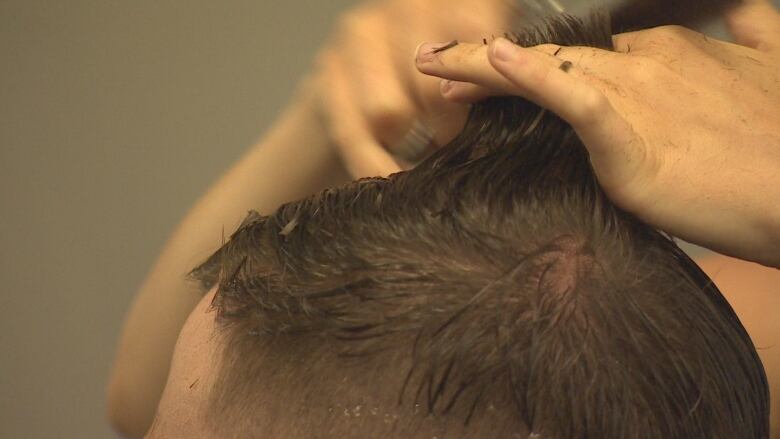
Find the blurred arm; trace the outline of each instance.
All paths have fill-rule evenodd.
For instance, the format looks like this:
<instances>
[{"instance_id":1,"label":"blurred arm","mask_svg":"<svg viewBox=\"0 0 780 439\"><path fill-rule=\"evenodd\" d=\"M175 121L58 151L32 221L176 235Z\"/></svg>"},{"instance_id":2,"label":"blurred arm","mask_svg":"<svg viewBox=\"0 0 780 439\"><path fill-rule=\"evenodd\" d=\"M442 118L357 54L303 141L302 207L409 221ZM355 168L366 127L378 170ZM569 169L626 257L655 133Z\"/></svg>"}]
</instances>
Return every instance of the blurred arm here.
<instances>
[{"instance_id":1,"label":"blurred arm","mask_svg":"<svg viewBox=\"0 0 780 439\"><path fill-rule=\"evenodd\" d=\"M196 285L186 279L186 274L220 246L223 229L229 235L251 208L268 215L282 203L300 198L325 188L348 181L347 175L334 148L330 147L328 139L314 108L313 99L298 97L290 106L259 143L250 149L192 208L175 230L138 292L126 318L108 388L108 416L113 427L128 437L140 437L145 433L152 421L167 378L173 350L182 325L201 297Z\"/></svg>"}]
</instances>

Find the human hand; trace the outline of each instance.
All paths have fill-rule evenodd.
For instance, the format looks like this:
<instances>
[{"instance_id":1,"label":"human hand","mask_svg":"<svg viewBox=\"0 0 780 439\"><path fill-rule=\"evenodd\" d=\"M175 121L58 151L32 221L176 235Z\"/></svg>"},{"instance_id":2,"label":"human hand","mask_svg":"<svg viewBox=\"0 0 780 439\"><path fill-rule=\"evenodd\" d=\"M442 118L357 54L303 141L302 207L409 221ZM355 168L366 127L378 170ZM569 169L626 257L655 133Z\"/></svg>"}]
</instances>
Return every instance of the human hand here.
<instances>
[{"instance_id":1,"label":"human hand","mask_svg":"<svg viewBox=\"0 0 780 439\"><path fill-rule=\"evenodd\" d=\"M467 106L447 101L439 94L439 80L418 73L409 57L420 40L479 39L506 27L508 20L517 15L510 7L512 2L504 0L429 0L422 2L415 0L387 0L361 5L342 16L330 41L317 57L317 68L310 85L318 99L318 107L333 142L340 152L347 169L354 178L390 174L410 165L428 151L419 151L417 158L398 148L416 120L426 127L433 138L423 135L418 144L442 144L441 140L453 137L464 123L468 110Z\"/></svg>"},{"instance_id":2,"label":"human hand","mask_svg":"<svg viewBox=\"0 0 780 439\"><path fill-rule=\"evenodd\" d=\"M419 71L443 78L442 94L453 102L474 102L491 95L508 94L522 96L556 113L573 126L590 153L591 161L602 188L615 203L648 223L671 234L730 255L780 267L780 14L765 0L751 0L730 11L726 18L738 44L719 41L681 27L670 26L613 36L615 52L585 47L562 47L548 44L524 49L500 38L487 45L463 44L433 55L429 44L421 46L416 59ZM560 68L565 60L573 64L567 72Z\"/></svg>"}]
</instances>

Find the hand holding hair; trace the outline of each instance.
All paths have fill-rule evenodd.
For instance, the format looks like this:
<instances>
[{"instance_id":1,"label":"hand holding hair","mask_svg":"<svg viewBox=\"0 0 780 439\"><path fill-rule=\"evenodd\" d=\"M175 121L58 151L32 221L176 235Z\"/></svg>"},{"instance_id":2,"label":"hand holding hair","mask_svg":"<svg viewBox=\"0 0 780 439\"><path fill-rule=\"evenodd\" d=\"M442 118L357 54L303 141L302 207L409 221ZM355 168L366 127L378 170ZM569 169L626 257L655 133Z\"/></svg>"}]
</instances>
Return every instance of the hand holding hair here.
<instances>
[{"instance_id":1,"label":"hand holding hair","mask_svg":"<svg viewBox=\"0 0 780 439\"><path fill-rule=\"evenodd\" d=\"M427 152L426 148L454 135L462 126L468 111L467 106L446 101L438 92L438 80L416 74L414 65L409 62L408 54L420 40L430 38L447 40L476 38L494 29L506 27L513 16L509 1L491 0L479 2L479 14L474 14L475 0L384 0L364 4L350 10L341 17L329 42L318 55L310 90L316 98L319 111L332 142L353 178L391 174L412 165ZM407 134L417 134L418 145L411 154L404 152L402 147Z\"/></svg>"},{"instance_id":2,"label":"hand holding hair","mask_svg":"<svg viewBox=\"0 0 780 439\"><path fill-rule=\"evenodd\" d=\"M667 26L613 36L614 51L585 47L564 47L548 44L523 49L502 37L486 44L462 44L433 54L438 44L422 44L417 53L417 68L424 73L442 78L441 94L450 101L468 103L496 95L519 95L553 111L572 125L590 152L591 162L604 190L615 203L650 224L673 235L733 256L780 268L780 14L765 0L748 0L726 13L727 23L738 44L719 41L679 26Z\"/></svg>"}]
</instances>

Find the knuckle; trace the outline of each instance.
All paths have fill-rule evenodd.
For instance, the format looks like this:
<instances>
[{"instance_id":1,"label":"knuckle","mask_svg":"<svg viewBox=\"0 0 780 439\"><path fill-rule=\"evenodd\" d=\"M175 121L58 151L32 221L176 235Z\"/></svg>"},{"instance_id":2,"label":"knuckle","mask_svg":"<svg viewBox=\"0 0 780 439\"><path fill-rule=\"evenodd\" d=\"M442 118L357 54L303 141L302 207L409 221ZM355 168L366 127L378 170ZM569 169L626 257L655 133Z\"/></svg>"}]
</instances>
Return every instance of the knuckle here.
<instances>
[{"instance_id":1,"label":"knuckle","mask_svg":"<svg viewBox=\"0 0 780 439\"><path fill-rule=\"evenodd\" d=\"M681 39L693 32L682 26L676 25L666 25L648 30L652 35L657 38L669 40Z\"/></svg>"},{"instance_id":2,"label":"knuckle","mask_svg":"<svg viewBox=\"0 0 780 439\"><path fill-rule=\"evenodd\" d=\"M609 108L610 104L606 96L601 92L595 88L590 86L582 85L575 97L576 105L572 115L577 121L587 123L599 120Z\"/></svg>"},{"instance_id":3,"label":"knuckle","mask_svg":"<svg viewBox=\"0 0 780 439\"><path fill-rule=\"evenodd\" d=\"M664 61L655 56L647 55L642 55L634 57L631 67L631 76L633 80L641 84L648 84L655 83L660 76L668 69L667 62Z\"/></svg>"},{"instance_id":4,"label":"knuckle","mask_svg":"<svg viewBox=\"0 0 780 439\"><path fill-rule=\"evenodd\" d=\"M679 25L668 25L652 29L648 31L650 37L648 41L660 51L667 53L681 53L682 51L689 50L693 47L698 47L704 40L703 34L694 31Z\"/></svg>"}]
</instances>

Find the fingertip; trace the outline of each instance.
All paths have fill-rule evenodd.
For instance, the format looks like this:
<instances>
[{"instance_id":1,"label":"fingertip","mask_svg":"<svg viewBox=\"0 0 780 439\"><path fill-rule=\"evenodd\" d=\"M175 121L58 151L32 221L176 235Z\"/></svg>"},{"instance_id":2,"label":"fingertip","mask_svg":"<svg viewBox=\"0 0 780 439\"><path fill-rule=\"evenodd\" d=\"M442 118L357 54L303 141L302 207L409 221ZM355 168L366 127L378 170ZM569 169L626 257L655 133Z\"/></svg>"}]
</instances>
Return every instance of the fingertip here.
<instances>
[{"instance_id":1,"label":"fingertip","mask_svg":"<svg viewBox=\"0 0 780 439\"><path fill-rule=\"evenodd\" d=\"M428 74L427 70L425 69L426 63L420 63L420 51L421 47L426 43L424 42L418 44L413 53L413 58L412 62L418 72L420 72L424 74Z\"/></svg>"},{"instance_id":2,"label":"fingertip","mask_svg":"<svg viewBox=\"0 0 780 439\"><path fill-rule=\"evenodd\" d=\"M418 44L414 50L413 55L413 60L416 65L418 64L419 58L419 53L421 46L422 46L426 43L424 42L422 42Z\"/></svg>"}]
</instances>

